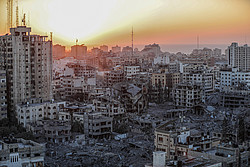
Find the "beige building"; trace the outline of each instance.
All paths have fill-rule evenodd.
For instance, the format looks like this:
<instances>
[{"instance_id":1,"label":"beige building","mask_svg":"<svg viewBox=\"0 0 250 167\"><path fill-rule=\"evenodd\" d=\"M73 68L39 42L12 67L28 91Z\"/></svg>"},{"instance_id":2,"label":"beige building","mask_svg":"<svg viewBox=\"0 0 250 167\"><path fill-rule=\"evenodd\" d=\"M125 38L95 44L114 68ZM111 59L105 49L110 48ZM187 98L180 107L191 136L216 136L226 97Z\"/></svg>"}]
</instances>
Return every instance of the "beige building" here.
<instances>
[{"instance_id":1,"label":"beige building","mask_svg":"<svg viewBox=\"0 0 250 167\"><path fill-rule=\"evenodd\" d=\"M53 96L52 91L52 42L47 40L47 36L31 35L31 28L24 26L19 26L16 28L11 28L10 33L0 37L0 68L6 70L7 82L7 100L8 104L13 111L16 104L26 102L31 98L38 98L44 100L51 100Z\"/></svg>"},{"instance_id":2,"label":"beige building","mask_svg":"<svg viewBox=\"0 0 250 167\"><path fill-rule=\"evenodd\" d=\"M82 45L75 45L71 47L71 56L74 57L74 58L79 60L84 59L84 58L87 54L87 45L86 47L83 43Z\"/></svg>"},{"instance_id":3,"label":"beige building","mask_svg":"<svg viewBox=\"0 0 250 167\"><path fill-rule=\"evenodd\" d=\"M52 57L53 55L53 60L57 60L61 59L65 57L65 46L64 46L57 44L55 45L53 45L53 53Z\"/></svg>"},{"instance_id":4,"label":"beige building","mask_svg":"<svg viewBox=\"0 0 250 167\"><path fill-rule=\"evenodd\" d=\"M188 150L192 148L192 146L187 144L190 142L188 141L190 136L190 130L185 128L186 127L182 127L178 129L174 129L173 127L167 127L166 124L163 125L155 129L155 139L154 143L155 145L156 151L161 151L166 152L166 158L169 159L174 159L175 156L186 156L188 152Z\"/></svg>"},{"instance_id":5,"label":"beige building","mask_svg":"<svg viewBox=\"0 0 250 167\"><path fill-rule=\"evenodd\" d=\"M161 85L161 87L165 88L167 85L167 74L165 73L153 73L151 78L152 82L152 86L155 87L159 85Z\"/></svg>"}]
</instances>

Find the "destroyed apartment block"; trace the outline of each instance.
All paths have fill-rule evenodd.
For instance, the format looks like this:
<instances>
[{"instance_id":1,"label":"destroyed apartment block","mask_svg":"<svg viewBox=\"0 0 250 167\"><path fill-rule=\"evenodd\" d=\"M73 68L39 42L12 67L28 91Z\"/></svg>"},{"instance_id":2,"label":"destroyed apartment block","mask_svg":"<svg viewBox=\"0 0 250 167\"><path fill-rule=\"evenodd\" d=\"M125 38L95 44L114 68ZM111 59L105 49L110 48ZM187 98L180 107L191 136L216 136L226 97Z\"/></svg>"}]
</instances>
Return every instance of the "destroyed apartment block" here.
<instances>
[{"instance_id":1,"label":"destroyed apartment block","mask_svg":"<svg viewBox=\"0 0 250 167\"><path fill-rule=\"evenodd\" d=\"M52 143L64 143L68 142L72 139L71 134L71 124L68 122L63 121L59 120L41 120L34 123L27 124L27 130L33 133L33 134L38 140L42 138L45 138L46 141Z\"/></svg>"},{"instance_id":2,"label":"destroyed apartment block","mask_svg":"<svg viewBox=\"0 0 250 167\"><path fill-rule=\"evenodd\" d=\"M88 137L101 139L102 138L109 138L111 135L113 130L112 121L113 123L113 118L104 116L102 113L92 112L94 113L86 113L84 116L84 134L88 136Z\"/></svg>"},{"instance_id":3,"label":"destroyed apartment block","mask_svg":"<svg viewBox=\"0 0 250 167\"><path fill-rule=\"evenodd\" d=\"M138 87L133 84L127 83L128 82L124 82L116 84L112 87L111 93L111 96L116 99L120 101L125 107L127 112L134 112L141 113L145 109L148 107L148 100L146 95L141 88Z\"/></svg>"}]
</instances>

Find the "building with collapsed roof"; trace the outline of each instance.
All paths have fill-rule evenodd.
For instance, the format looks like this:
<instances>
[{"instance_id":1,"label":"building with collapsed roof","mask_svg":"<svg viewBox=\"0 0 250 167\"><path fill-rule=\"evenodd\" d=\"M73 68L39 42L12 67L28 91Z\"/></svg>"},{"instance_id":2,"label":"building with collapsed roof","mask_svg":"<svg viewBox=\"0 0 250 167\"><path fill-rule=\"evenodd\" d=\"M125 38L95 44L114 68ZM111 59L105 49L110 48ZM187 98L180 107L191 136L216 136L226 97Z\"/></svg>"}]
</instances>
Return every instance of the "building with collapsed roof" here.
<instances>
[{"instance_id":1,"label":"building with collapsed roof","mask_svg":"<svg viewBox=\"0 0 250 167\"><path fill-rule=\"evenodd\" d=\"M119 83L114 85L112 88L111 92L111 96L120 101L125 107L128 113L129 112L142 112L148 106L148 102L146 94L146 92L144 92L144 90L134 85L135 84L128 83L122 82L124 83Z\"/></svg>"}]
</instances>

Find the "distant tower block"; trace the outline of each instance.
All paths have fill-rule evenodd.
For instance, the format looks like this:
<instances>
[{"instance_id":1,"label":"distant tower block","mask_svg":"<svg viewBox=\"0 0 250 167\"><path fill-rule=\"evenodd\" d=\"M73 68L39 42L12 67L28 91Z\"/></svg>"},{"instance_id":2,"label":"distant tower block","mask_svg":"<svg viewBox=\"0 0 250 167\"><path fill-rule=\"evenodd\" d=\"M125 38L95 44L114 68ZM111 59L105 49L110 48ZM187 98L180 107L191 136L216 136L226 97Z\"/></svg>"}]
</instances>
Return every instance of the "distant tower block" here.
<instances>
[{"instance_id":1,"label":"distant tower block","mask_svg":"<svg viewBox=\"0 0 250 167\"><path fill-rule=\"evenodd\" d=\"M153 152L153 167L165 167L166 165L165 166L166 162L166 152L160 151L155 151L157 152Z\"/></svg>"},{"instance_id":2,"label":"distant tower block","mask_svg":"<svg viewBox=\"0 0 250 167\"><path fill-rule=\"evenodd\" d=\"M199 49L199 34L197 37L197 49Z\"/></svg>"},{"instance_id":3,"label":"distant tower block","mask_svg":"<svg viewBox=\"0 0 250 167\"><path fill-rule=\"evenodd\" d=\"M134 55L134 51L133 40L134 33L133 32L133 26L132 28L132 57Z\"/></svg>"}]
</instances>

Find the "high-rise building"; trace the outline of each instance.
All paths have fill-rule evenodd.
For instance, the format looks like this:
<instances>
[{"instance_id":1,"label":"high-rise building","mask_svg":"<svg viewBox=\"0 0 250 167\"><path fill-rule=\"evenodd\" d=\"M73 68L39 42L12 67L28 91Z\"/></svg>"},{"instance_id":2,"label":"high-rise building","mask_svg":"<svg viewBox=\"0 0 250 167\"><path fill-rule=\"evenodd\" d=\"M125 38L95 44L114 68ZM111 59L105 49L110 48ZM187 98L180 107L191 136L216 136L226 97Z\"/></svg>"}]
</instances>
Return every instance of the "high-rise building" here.
<instances>
[{"instance_id":1,"label":"high-rise building","mask_svg":"<svg viewBox=\"0 0 250 167\"><path fill-rule=\"evenodd\" d=\"M83 43L82 45L75 45L71 47L71 56L79 60L83 59L87 54L87 45L86 47Z\"/></svg>"},{"instance_id":2,"label":"high-rise building","mask_svg":"<svg viewBox=\"0 0 250 167\"><path fill-rule=\"evenodd\" d=\"M60 59L65 57L65 46L64 46L57 44L55 45L53 45L53 59L56 60Z\"/></svg>"},{"instance_id":3,"label":"high-rise building","mask_svg":"<svg viewBox=\"0 0 250 167\"><path fill-rule=\"evenodd\" d=\"M231 67L236 67L240 69L238 70L246 71L250 71L250 47L246 44L243 46L238 46L238 43L232 43L231 46L228 47L226 51L228 59L228 62Z\"/></svg>"},{"instance_id":4,"label":"high-rise building","mask_svg":"<svg viewBox=\"0 0 250 167\"><path fill-rule=\"evenodd\" d=\"M121 52L121 47L117 45L113 47L112 46L112 51L113 53L117 53Z\"/></svg>"},{"instance_id":5,"label":"high-rise building","mask_svg":"<svg viewBox=\"0 0 250 167\"><path fill-rule=\"evenodd\" d=\"M31 35L31 28L24 26L18 26L18 27L10 29L10 33L0 37L0 69L6 70L7 90L7 99L8 107L10 111L14 111L15 105L21 103L33 101L35 100L40 101L44 101L51 100L53 96L52 91L52 42L47 40L47 36Z\"/></svg>"},{"instance_id":6,"label":"high-rise building","mask_svg":"<svg viewBox=\"0 0 250 167\"><path fill-rule=\"evenodd\" d=\"M104 52L108 52L108 46L107 45L103 45L99 47L101 48L100 49Z\"/></svg>"}]
</instances>

